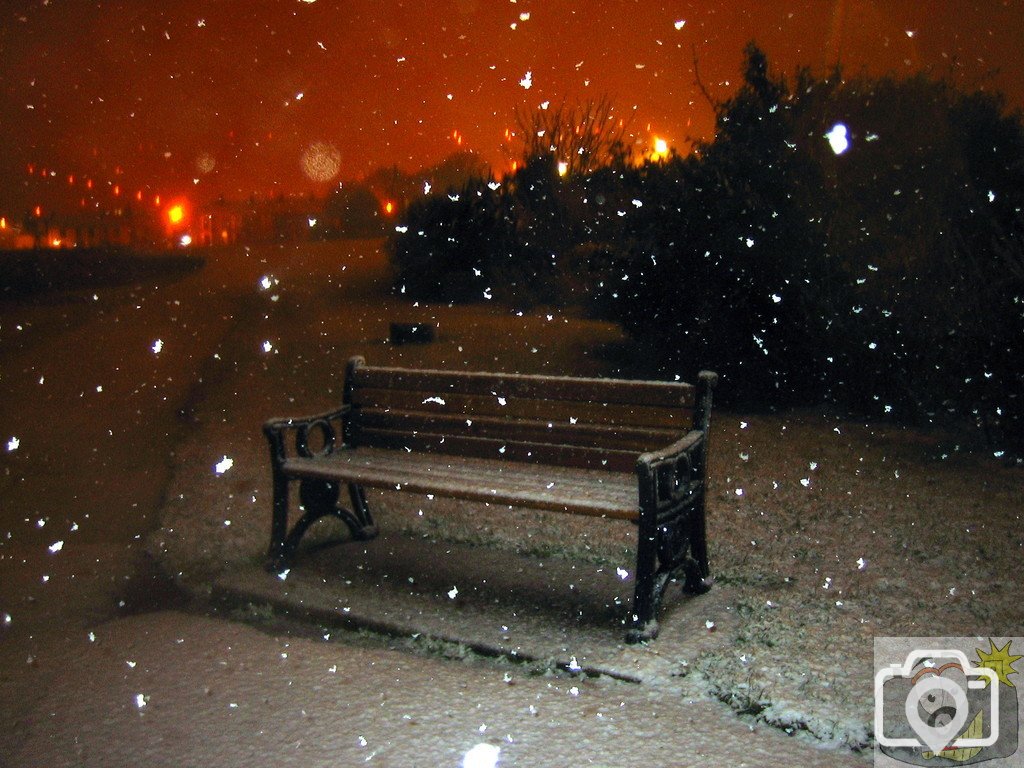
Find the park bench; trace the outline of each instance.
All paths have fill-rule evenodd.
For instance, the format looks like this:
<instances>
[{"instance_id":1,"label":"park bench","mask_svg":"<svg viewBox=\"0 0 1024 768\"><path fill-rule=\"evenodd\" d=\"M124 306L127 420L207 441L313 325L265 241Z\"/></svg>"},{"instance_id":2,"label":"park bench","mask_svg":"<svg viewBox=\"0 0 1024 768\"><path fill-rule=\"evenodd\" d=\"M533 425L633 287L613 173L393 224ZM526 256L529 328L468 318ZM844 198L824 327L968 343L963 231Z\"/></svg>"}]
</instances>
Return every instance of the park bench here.
<instances>
[{"instance_id":1,"label":"park bench","mask_svg":"<svg viewBox=\"0 0 1024 768\"><path fill-rule=\"evenodd\" d=\"M358 356L348 361L341 407L307 418L272 419L264 424L272 463L273 503L269 567L279 570L289 566L302 536L315 521L330 514L343 520L355 540L371 540L378 532L365 498L364 487L437 495L478 502L629 521L638 526L635 586L627 642L652 639L659 631L656 616L666 584L677 575L685 576L684 589L692 594L706 591L709 579L705 522L706 470L710 416L715 374L702 371L696 383L642 381L372 367ZM301 514L289 531L289 485L298 482ZM341 485L346 485L350 506L339 504Z\"/></svg>"}]
</instances>

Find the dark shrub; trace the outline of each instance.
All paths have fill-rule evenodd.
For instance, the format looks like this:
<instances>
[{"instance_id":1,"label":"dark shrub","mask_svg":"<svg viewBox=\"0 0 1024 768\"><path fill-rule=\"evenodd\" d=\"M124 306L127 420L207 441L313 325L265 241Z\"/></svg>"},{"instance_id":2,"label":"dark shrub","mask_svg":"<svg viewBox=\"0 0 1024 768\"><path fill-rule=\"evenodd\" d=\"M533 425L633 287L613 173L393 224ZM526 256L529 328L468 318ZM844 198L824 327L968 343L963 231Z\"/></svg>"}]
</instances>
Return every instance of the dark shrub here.
<instances>
[{"instance_id":1,"label":"dark shrub","mask_svg":"<svg viewBox=\"0 0 1024 768\"><path fill-rule=\"evenodd\" d=\"M483 180L469 182L462 190L426 196L410 205L395 237L391 240L392 260L396 270L395 289L412 299L438 301L462 302L486 298L491 288L491 265L511 240L511 232L498 194Z\"/></svg>"},{"instance_id":2,"label":"dark shrub","mask_svg":"<svg viewBox=\"0 0 1024 768\"><path fill-rule=\"evenodd\" d=\"M411 296L452 300L499 298L521 305L549 302L580 305L589 315L620 321L644 353L649 373L690 377L701 367L720 372L723 400L770 407L828 402L859 415L923 422L945 419L970 420L982 428L998 450L1024 451L1024 130L1020 114L1007 114L1000 98L986 93L966 94L930 78L816 78L804 69L791 81L771 75L765 55L752 44L746 52L743 82L734 97L718 106L716 137L688 157L635 166L622 154L597 167L560 177L552 154L536 153L520 172L500 185L477 183L454 195L429 199L409 209L408 228L394 243L400 284ZM846 153L835 153L825 135L842 122L852 143Z\"/></svg>"}]
</instances>

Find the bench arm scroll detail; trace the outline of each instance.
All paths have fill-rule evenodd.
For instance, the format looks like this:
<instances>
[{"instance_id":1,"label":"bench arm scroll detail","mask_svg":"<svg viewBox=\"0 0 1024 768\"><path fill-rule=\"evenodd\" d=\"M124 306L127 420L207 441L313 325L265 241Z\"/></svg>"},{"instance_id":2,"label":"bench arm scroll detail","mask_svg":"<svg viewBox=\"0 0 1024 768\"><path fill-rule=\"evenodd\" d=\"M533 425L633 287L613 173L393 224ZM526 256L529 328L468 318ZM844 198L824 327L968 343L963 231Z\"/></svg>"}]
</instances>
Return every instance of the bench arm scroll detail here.
<instances>
[{"instance_id":1,"label":"bench arm scroll detail","mask_svg":"<svg viewBox=\"0 0 1024 768\"><path fill-rule=\"evenodd\" d=\"M262 428L270 444L272 460L277 467L287 459L292 457L315 458L329 455L341 447L345 419L351 409L347 404L337 409L310 416L294 418L277 418L266 421ZM314 449L309 448L313 437L318 439L319 447Z\"/></svg>"}]
</instances>

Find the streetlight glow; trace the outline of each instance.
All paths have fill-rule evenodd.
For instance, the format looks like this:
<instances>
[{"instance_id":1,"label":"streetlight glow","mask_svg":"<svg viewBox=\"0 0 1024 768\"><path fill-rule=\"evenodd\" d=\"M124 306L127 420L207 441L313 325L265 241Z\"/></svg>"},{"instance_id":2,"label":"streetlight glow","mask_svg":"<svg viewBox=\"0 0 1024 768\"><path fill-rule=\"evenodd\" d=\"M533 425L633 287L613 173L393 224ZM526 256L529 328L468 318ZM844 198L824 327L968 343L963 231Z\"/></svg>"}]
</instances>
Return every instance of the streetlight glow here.
<instances>
[{"instance_id":1,"label":"streetlight glow","mask_svg":"<svg viewBox=\"0 0 1024 768\"><path fill-rule=\"evenodd\" d=\"M170 223L174 225L181 223L183 220L185 215L184 208L181 204L177 204L168 209L167 213L167 217Z\"/></svg>"}]
</instances>

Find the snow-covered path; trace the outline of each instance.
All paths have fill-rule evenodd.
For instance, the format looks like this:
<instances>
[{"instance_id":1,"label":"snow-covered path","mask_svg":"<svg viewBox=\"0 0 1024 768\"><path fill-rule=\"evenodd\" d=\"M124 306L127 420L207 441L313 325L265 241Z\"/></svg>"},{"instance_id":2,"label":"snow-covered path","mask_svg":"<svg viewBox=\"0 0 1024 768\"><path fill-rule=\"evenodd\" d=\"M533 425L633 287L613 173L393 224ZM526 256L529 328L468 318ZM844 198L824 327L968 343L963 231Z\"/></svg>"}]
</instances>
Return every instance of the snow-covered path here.
<instances>
[{"instance_id":1,"label":"snow-covered path","mask_svg":"<svg viewBox=\"0 0 1024 768\"><path fill-rule=\"evenodd\" d=\"M466 753L480 743L500 749L498 766L723 766L857 766L865 763L847 754L810 747L771 728L751 727L730 716L719 703L688 701L615 680L530 675L518 668L480 661L453 661L369 645L270 633L242 624L169 611L118 619L56 639L4 687L7 695L30 696L33 704L0 732L4 764L24 767L144 765L227 766L461 766Z\"/></svg>"}]
</instances>

